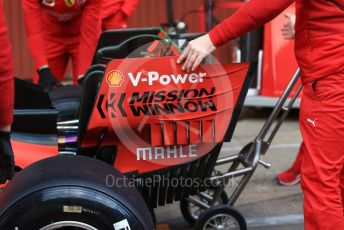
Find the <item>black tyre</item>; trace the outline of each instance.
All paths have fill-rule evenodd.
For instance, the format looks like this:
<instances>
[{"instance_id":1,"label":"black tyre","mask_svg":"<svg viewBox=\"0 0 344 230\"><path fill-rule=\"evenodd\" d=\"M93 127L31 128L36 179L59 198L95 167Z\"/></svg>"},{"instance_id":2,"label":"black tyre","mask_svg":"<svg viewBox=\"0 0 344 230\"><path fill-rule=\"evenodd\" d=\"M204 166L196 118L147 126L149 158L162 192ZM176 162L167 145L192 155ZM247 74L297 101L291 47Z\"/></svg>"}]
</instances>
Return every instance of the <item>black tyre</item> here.
<instances>
[{"instance_id":1,"label":"black tyre","mask_svg":"<svg viewBox=\"0 0 344 230\"><path fill-rule=\"evenodd\" d=\"M58 117L58 121L63 121L77 119L79 114L80 100L81 98L82 88L81 86L69 85L65 85L67 86L60 87L53 90L49 92L49 95L51 102L55 109L59 110Z\"/></svg>"},{"instance_id":2,"label":"black tyre","mask_svg":"<svg viewBox=\"0 0 344 230\"><path fill-rule=\"evenodd\" d=\"M40 161L16 174L12 181L1 191L0 200L0 229L40 229L44 230L63 229L79 229L92 230L96 229L103 230L118 229L125 228L127 224L132 229L136 229L149 230L154 229L152 218L149 210L141 195L135 187L131 186L122 174L109 165L97 160L91 158L80 156L58 156ZM116 225L121 225L122 227L115 228Z\"/></svg>"},{"instance_id":3,"label":"black tyre","mask_svg":"<svg viewBox=\"0 0 344 230\"><path fill-rule=\"evenodd\" d=\"M245 220L243 216L236 210L234 208L227 205L220 205L218 206L214 206L202 213L197 221L195 225L195 230L214 230L218 229L231 230L247 230L247 225Z\"/></svg>"},{"instance_id":4,"label":"black tyre","mask_svg":"<svg viewBox=\"0 0 344 230\"><path fill-rule=\"evenodd\" d=\"M193 226L197 220L200 214L204 212L206 210L205 208L192 203L186 198L180 201L180 209L182 214L184 218L189 224ZM220 199L215 202L215 205L219 205L228 203L229 201L228 197L225 191L222 191L222 192L219 198ZM205 203L208 203L207 200L203 199L198 195L194 195L196 198ZM208 195L213 195L214 191L213 189L210 189L205 191Z\"/></svg>"}]
</instances>

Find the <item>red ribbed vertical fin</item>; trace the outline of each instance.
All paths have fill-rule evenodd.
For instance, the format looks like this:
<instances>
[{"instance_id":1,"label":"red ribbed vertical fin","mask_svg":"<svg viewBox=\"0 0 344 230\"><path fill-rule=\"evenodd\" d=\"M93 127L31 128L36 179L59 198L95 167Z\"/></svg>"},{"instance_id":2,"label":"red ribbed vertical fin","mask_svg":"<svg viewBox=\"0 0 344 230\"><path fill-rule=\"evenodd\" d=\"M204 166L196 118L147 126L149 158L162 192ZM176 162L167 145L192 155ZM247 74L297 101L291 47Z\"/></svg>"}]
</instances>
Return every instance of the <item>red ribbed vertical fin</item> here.
<instances>
[{"instance_id":1,"label":"red ribbed vertical fin","mask_svg":"<svg viewBox=\"0 0 344 230\"><path fill-rule=\"evenodd\" d=\"M220 136L220 132L217 131L219 131L224 128L220 126L222 125L221 124L215 120L214 123L215 123L214 128L215 126L214 130L215 138L215 142L221 142L223 141L223 137Z\"/></svg>"},{"instance_id":2,"label":"red ribbed vertical fin","mask_svg":"<svg viewBox=\"0 0 344 230\"><path fill-rule=\"evenodd\" d=\"M212 120L206 120L202 121L202 142L205 143L212 143L214 140L214 121Z\"/></svg>"},{"instance_id":3,"label":"red ribbed vertical fin","mask_svg":"<svg viewBox=\"0 0 344 230\"><path fill-rule=\"evenodd\" d=\"M164 143L164 145L175 145L175 136L174 123L172 122L165 122L163 126Z\"/></svg>"},{"instance_id":4,"label":"red ribbed vertical fin","mask_svg":"<svg viewBox=\"0 0 344 230\"><path fill-rule=\"evenodd\" d=\"M200 121L194 121L190 122L189 134L190 136L190 143L192 144L196 143L200 143L200 131L201 129L200 125Z\"/></svg>"},{"instance_id":5,"label":"red ribbed vertical fin","mask_svg":"<svg viewBox=\"0 0 344 230\"><path fill-rule=\"evenodd\" d=\"M151 142L152 146L162 146L163 144L163 140L161 124L152 124L151 127Z\"/></svg>"},{"instance_id":6,"label":"red ribbed vertical fin","mask_svg":"<svg viewBox=\"0 0 344 230\"><path fill-rule=\"evenodd\" d=\"M175 133L177 140L177 145L184 145L188 144L188 123L181 121L180 121L176 123L176 133Z\"/></svg>"}]
</instances>

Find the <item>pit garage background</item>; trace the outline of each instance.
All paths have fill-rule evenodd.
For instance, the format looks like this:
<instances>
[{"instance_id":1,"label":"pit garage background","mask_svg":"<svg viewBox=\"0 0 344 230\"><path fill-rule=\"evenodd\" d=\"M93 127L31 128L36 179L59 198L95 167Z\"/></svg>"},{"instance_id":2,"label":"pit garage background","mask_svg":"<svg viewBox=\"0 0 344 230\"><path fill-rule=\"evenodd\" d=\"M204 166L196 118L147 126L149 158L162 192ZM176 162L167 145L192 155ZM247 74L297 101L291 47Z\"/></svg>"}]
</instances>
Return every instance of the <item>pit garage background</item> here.
<instances>
[{"instance_id":1,"label":"pit garage background","mask_svg":"<svg viewBox=\"0 0 344 230\"><path fill-rule=\"evenodd\" d=\"M9 0L5 1L5 13L9 29L10 37L13 47L13 52L15 60L15 66L16 76L25 79L32 79L33 69L32 60L29 54L27 44L24 27L21 3L21 0ZM129 20L129 27L138 27L157 26L163 23L167 22L167 17L166 0L141 0L137 10ZM200 23L205 23L199 21L199 10L204 1L202 0L174 0L174 14L176 21L181 19L187 23L189 32L199 32ZM228 44L217 51L216 55L221 62L231 61L231 44ZM214 16L220 20L233 13L231 10L222 10L216 9ZM239 0L227 0L224 2L236 2Z\"/></svg>"}]
</instances>

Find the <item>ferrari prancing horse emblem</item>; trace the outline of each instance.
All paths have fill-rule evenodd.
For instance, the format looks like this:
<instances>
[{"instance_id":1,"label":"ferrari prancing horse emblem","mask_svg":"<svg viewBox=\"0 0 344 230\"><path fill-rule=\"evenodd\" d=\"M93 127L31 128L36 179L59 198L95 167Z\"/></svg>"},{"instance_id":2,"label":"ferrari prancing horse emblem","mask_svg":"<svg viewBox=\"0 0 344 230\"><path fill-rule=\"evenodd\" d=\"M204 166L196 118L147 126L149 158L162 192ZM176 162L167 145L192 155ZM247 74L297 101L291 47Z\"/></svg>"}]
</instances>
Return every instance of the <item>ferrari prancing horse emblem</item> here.
<instances>
[{"instance_id":1,"label":"ferrari prancing horse emblem","mask_svg":"<svg viewBox=\"0 0 344 230\"><path fill-rule=\"evenodd\" d=\"M75 0L65 0L65 2L68 7L72 7L75 3Z\"/></svg>"}]
</instances>

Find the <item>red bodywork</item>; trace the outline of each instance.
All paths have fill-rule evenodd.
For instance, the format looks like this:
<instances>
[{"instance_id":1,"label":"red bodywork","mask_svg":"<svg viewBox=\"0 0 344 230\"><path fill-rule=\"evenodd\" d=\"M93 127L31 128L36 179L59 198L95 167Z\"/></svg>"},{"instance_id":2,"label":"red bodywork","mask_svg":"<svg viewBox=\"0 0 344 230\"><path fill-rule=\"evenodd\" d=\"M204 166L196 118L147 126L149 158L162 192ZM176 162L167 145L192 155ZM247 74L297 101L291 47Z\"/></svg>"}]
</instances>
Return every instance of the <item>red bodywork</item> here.
<instances>
[{"instance_id":1,"label":"red bodywork","mask_svg":"<svg viewBox=\"0 0 344 230\"><path fill-rule=\"evenodd\" d=\"M159 58L149 58L114 60L108 64L106 72L101 85L86 133L80 147L105 146L118 145L118 152L116 156L115 167L124 173L136 171L144 173L186 163L198 159L211 151L216 144L223 141L248 70L248 64L210 65L203 65L194 72L187 73L181 70L181 66L176 65L176 57L163 57Z\"/></svg>"},{"instance_id":2,"label":"red bodywork","mask_svg":"<svg viewBox=\"0 0 344 230\"><path fill-rule=\"evenodd\" d=\"M264 25L263 56L262 65L262 69L261 90L260 95L263 96L280 97L285 88L298 67L295 56L294 51L294 41L282 39L284 38L281 35L281 29L284 24L287 23L287 19L282 15L287 12L294 13L295 10L293 5L280 15L270 22Z\"/></svg>"},{"instance_id":3,"label":"red bodywork","mask_svg":"<svg viewBox=\"0 0 344 230\"><path fill-rule=\"evenodd\" d=\"M223 142L248 71L249 63L218 65L201 65L196 71L188 73L181 70L181 66L176 64L176 57L161 57L159 58L146 58L114 60L108 64L103 80L98 92L86 133L81 142L81 147L108 146L116 145L118 149L114 166L123 173L133 172L144 173L167 168L194 161L210 153L217 144ZM18 141L14 139L12 142L17 166L24 168L42 159L58 155L58 146L41 145Z\"/></svg>"},{"instance_id":4,"label":"red bodywork","mask_svg":"<svg viewBox=\"0 0 344 230\"><path fill-rule=\"evenodd\" d=\"M13 140L11 141L13 149L13 150L15 154L15 160L16 166L20 167L22 169L40 160L50 157L58 155L58 146L45 145L34 144L30 143Z\"/></svg>"}]
</instances>

